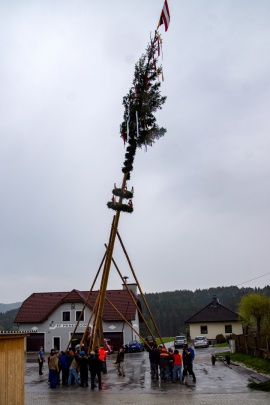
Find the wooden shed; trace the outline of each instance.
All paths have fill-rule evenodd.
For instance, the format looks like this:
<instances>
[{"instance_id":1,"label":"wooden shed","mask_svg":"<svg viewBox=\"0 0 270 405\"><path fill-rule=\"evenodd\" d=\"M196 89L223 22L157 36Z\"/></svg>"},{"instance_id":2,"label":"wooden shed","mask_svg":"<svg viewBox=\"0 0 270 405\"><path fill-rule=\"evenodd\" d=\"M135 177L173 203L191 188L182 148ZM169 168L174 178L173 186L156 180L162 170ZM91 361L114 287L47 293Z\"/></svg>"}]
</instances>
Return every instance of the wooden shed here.
<instances>
[{"instance_id":1,"label":"wooden shed","mask_svg":"<svg viewBox=\"0 0 270 405\"><path fill-rule=\"evenodd\" d=\"M25 348L24 339L30 334L19 332L0 332L0 404L7 405L24 405L24 375L25 371L24 346Z\"/></svg>"}]
</instances>

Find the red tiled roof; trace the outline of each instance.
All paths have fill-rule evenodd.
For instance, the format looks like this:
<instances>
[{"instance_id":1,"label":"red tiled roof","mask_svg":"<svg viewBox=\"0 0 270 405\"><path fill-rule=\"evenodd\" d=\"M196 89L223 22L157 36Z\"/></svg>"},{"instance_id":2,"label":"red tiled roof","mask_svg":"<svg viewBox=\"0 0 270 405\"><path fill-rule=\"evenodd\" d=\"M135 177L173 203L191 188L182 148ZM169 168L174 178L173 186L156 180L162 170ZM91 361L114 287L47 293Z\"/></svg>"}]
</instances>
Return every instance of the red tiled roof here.
<instances>
[{"instance_id":1,"label":"red tiled roof","mask_svg":"<svg viewBox=\"0 0 270 405\"><path fill-rule=\"evenodd\" d=\"M89 293L88 291L73 290L70 292L34 293L24 301L15 319L15 323L43 323L55 309L63 303L85 302ZM123 289L124 290L109 290L105 293L108 298L127 320L135 320L136 307L127 290ZM118 321L123 319L121 317L109 303L105 301L103 316L103 321ZM93 308L98 295L98 291L92 291L87 302L87 306L92 309Z\"/></svg>"}]
</instances>

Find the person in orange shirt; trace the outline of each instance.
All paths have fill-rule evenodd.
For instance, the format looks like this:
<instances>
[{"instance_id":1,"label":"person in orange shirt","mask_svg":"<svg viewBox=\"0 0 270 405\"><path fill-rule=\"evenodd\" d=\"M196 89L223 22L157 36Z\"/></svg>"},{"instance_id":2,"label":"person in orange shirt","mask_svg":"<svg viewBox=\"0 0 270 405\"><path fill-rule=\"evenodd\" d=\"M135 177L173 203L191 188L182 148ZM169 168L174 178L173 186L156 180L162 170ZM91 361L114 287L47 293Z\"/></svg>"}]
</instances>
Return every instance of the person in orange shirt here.
<instances>
[{"instance_id":1,"label":"person in orange shirt","mask_svg":"<svg viewBox=\"0 0 270 405\"><path fill-rule=\"evenodd\" d=\"M99 355L99 359L102 360L103 364L103 373L107 373L106 361L107 353L104 349L103 345L101 345L98 351Z\"/></svg>"},{"instance_id":2,"label":"person in orange shirt","mask_svg":"<svg viewBox=\"0 0 270 405\"><path fill-rule=\"evenodd\" d=\"M177 379L178 378L181 384L182 380L182 356L179 352L178 350L174 350L173 356L174 360L173 373L173 382L176 383Z\"/></svg>"}]
</instances>

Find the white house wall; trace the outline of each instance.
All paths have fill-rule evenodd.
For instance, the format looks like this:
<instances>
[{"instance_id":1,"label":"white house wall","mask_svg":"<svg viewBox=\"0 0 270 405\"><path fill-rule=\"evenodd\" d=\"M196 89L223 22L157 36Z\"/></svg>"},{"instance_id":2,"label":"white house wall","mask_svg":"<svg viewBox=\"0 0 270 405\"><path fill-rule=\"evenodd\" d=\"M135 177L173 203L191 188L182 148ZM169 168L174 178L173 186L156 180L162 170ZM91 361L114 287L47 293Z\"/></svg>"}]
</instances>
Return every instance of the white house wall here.
<instances>
[{"instance_id":1,"label":"white house wall","mask_svg":"<svg viewBox=\"0 0 270 405\"><path fill-rule=\"evenodd\" d=\"M76 320L76 311L81 311L83 307L83 303L74 303L76 304L66 303L61 305L49 316L47 320L42 323L35 324L25 323L19 325L19 331L31 331L38 333L44 333L44 348L45 352L49 352L54 346L54 337L59 337L60 341L60 350L66 350L70 337L74 330L77 323ZM138 335L125 323L122 321L114 321L110 322L103 322L103 332L113 333L114 332L123 332L123 342L125 344L132 340L136 337L138 340ZM87 306L84 311L84 321L81 321L75 333L84 333L87 324L92 312ZM136 310L136 318L131 322L135 330L139 332L139 323L138 314ZM70 311L70 321L62 321L62 313ZM92 328L94 318L91 321L90 325Z\"/></svg>"},{"instance_id":2,"label":"white house wall","mask_svg":"<svg viewBox=\"0 0 270 405\"><path fill-rule=\"evenodd\" d=\"M217 335L221 334L225 336L230 334L225 332L225 325L231 325L232 327L232 333L237 334L241 334L243 333L242 324L241 322L225 322L227 323L219 322L215 322L211 323L193 323L189 325L190 327L190 336L192 340L197 336L203 335L205 336L210 340L215 340ZM201 326L207 326L207 329L208 333L207 334L203 333L201 333Z\"/></svg>"}]
</instances>

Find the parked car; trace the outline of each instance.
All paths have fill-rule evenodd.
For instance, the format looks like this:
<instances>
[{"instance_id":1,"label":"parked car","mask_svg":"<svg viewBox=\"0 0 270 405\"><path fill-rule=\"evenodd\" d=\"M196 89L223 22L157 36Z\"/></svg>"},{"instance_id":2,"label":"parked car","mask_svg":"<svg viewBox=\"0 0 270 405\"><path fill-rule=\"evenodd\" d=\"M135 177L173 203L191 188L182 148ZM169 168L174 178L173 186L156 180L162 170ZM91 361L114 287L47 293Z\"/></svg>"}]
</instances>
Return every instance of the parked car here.
<instances>
[{"instance_id":1,"label":"parked car","mask_svg":"<svg viewBox=\"0 0 270 405\"><path fill-rule=\"evenodd\" d=\"M187 340L185 336L176 336L174 342L174 347L177 348L181 348L185 346L186 344L187 346Z\"/></svg>"},{"instance_id":2,"label":"parked car","mask_svg":"<svg viewBox=\"0 0 270 405\"><path fill-rule=\"evenodd\" d=\"M152 336L148 336L143 340L145 340L144 347L145 349L149 349L148 344L151 348L156 344L157 344L156 340ZM147 341L147 345L146 343Z\"/></svg>"},{"instance_id":3,"label":"parked car","mask_svg":"<svg viewBox=\"0 0 270 405\"><path fill-rule=\"evenodd\" d=\"M144 347L143 343L142 343L138 341L131 341L130 343L129 341L128 347L128 351L131 352L139 352L144 351Z\"/></svg>"},{"instance_id":4,"label":"parked car","mask_svg":"<svg viewBox=\"0 0 270 405\"><path fill-rule=\"evenodd\" d=\"M204 347L209 347L209 343L207 338L204 336L196 336L194 340L194 346L195 348Z\"/></svg>"}]
</instances>

